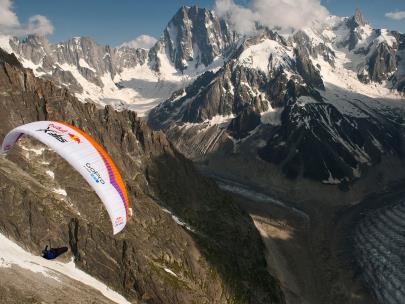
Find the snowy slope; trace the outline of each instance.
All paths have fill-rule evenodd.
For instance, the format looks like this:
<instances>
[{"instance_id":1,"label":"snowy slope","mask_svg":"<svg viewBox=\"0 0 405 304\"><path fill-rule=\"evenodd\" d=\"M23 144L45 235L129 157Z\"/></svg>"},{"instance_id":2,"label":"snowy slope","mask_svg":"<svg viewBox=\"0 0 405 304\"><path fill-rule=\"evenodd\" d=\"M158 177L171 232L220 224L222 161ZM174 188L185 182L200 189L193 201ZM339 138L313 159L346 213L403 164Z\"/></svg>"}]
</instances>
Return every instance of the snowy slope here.
<instances>
[{"instance_id":1,"label":"snowy slope","mask_svg":"<svg viewBox=\"0 0 405 304\"><path fill-rule=\"evenodd\" d=\"M268 73L278 69L283 68L286 70L291 70L292 60L293 55L292 48L284 46L278 42L269 38L265 38L258 43L251 46L245 49L238 59L241 64L247 67L259 70L265 73Z\"/></svg>"},{"instance_id":2,"label":"snowy slope","mask_svg":"<svg viewBox=\"0 0 405 304\"><path fill-rule=\"evenodd\" d=\"M104 284L77 268L76 267L73 261L67 263L63 263L56 260L52 261L46 260L39 256L35 256L27 252L22 248L1 234L0 235L0 268L6 268L11 267L14 265L26 269L35 273L39 273L48 278L51 278L57 281L61 278L68 277L84 284L99 291L107 298L117 303L128 304L130 303L125 298L108 287Z\"/></svg>"}]
</instances>

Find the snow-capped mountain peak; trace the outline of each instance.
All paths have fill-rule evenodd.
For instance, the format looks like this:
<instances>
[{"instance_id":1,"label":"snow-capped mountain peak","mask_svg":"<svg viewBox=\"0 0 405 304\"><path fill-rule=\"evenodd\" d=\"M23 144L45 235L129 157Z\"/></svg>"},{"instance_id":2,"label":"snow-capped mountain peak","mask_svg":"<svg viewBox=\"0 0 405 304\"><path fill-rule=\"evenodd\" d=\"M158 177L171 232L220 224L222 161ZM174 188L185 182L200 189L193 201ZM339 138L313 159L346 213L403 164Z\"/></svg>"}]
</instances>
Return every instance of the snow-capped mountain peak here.
<instances>
[{"instance_id":1,"label":"snow-capped mountain peak","mask_svg":"<svg viewBox=\"0 0 405 304\"><path fill-rule=\"evenodd\" d=\"M235 35L229 28L225 21L215 16L213 12L209 10L195 6L191 7L183 6L168 23L159 41L152 50L152 56L154 56L155 65L155 69L159 70L162 64L159 55L167 57L177 70L184 72L188 69L194 70L201 66L207 67L215 61L219 57L223 56L224 51L235 43Z\"/></svg>"},{"instance_id":2,"label":"snow-capped mountain peak","mask_svg":"<svg viewBox=\"0 0 405 304\"><path fill-rule=\"evenodd\" d=\"M404 35L384 29L373 29L365 20L360 11L356 10L354 16L343 18L332 16L321 27L305 28L289 35L280 35L276 32L262 28L257 33L240 39L224 66L215 73L206 73L190 86L153 110L149 116L149 122L153 127L164 130L182 152L191 158L198 160L215 159L229 150L229 145L233 146L233 155L240 153L241 158L250 160L258 166L253 159L257 159L277 165L286 176L294 179L300 177L318 180L326 184L338 184L350 182L361 177L366 167L375 165L386 155L401 154L400 135L397 128L403 119L404 104L398 100L403 100L403 63ZM240 174L237 167L221 168L236 175Z\"/></svg>"}]
</instances>

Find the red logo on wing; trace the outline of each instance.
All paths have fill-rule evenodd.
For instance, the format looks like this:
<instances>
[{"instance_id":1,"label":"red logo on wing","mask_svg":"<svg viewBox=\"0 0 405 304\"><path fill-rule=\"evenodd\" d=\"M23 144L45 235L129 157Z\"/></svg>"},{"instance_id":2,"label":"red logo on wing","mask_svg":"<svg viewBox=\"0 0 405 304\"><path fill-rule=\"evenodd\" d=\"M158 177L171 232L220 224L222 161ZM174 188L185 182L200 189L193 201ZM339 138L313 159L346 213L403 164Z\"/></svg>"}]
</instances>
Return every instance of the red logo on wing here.
<instances>
[{"instance_id":1,"label":"red logo on wing","mask_svg":"<svg viewBox=\"0 0 405 304\"><path fill-rule=\"evenodd\" d=\"M68 134L70 138L70 139L76 141L79 145L81 142L80 138L77 136L77 135L69 133Z\"/></svg>"}]
</instances>

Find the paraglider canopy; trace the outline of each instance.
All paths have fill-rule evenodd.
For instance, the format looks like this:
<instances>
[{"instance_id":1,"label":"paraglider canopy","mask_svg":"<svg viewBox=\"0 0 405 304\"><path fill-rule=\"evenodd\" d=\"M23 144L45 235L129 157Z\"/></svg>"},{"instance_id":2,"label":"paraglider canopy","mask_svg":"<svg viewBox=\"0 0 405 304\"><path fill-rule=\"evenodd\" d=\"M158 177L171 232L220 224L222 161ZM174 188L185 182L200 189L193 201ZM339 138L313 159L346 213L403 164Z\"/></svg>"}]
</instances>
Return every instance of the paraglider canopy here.
<instances>
[{"instance_id":1,"label":"paraglider canopy","mask_svg":"<svg viewBox=\"0 0 405 304\"><path fill-rule=\"evenodd\" d=\"M31 123L22 125L10 131L4 139L0 152L7 153L19 139L25 134L30 135L45 144L51 148L62 157L82 175L98 195L106 208L112 222L114 235L118 233L126 226L128 215L128 196L122 178L115 165L104 149L87 134L81 130L75 127L65 123L52 121L38 121Z\"/></svg>"}]
</instances>

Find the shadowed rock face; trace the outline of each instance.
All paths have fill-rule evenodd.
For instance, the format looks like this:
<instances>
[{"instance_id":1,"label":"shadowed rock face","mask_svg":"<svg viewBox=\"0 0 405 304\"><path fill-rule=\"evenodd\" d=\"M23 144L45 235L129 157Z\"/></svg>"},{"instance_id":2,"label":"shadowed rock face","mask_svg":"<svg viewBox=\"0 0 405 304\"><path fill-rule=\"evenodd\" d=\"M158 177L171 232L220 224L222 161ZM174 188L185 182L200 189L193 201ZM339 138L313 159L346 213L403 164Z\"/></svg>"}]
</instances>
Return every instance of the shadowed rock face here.
<instances>
[{"instance_id":1,"label":"shadowed rock face","mask_svg":"<svg viewBox=\"0 0 405 304\"><path fill-rule=\"evenodd\" d=\"M305 50L311 56L315 58L322 56L324 60L328 62L332 66L334 66L335 58L335 52L329 47L323 43L318 44L314 44L311 38L303 31L299 30L293 36L293 41L299 46L297 51L301 53ZM308 55L305 56L308 57Z\"/></svg>"},{"instance_id":2,"label":"shadowed rock face","mask_svg":"<svg viewBox=\"0 0 405 304\"><path fill-rule=\"evenodd\" d=\"M246 108L234 119L231 122L228 127L228 130L232 133L233 137L238 139L246 137L250 131L254 130L260 123L260 115L257 113L248 108Z\"/></svg>"},{"instance_id":3,"label":"shadowed rock face","mask_svg":"<svg viewBox=\"0 0 405 304\"><path fill-rule=\"evenodd\" d=\"M134 213L123 232L113 238L108 217L98 197L72 168L54 153L35 141L25 138L5 157L0 157L0 231L32 251L39 252L43 245L51 239L53 246L68 245L79 267L132 299L152 303L284 303L283 297L275 280L267 273L261 240L250 218L235 205L230 197L220 191L212 181L197 174L192 164L174 150L162 133L152 131L131 111L116 112L111 108L97 109L93 104L81 104L64 89L57 88L50 82L36 79L30 70L25 70L18 66L16 59L0 52L0 100L4 110L0 112L0 138L17 125L38 120L51 120L64 121L80 128L89 134L107 150L123 175L129 194L130 206ZM55 193L58 188L63 188L68 196ZM54 179L47 173L50 169L54 174Z\"/></svg>"},{"instance_id":4,"label":"shadowed rock face","mask_svg":"<svg viewBox=\"0 0 405 304\"><path fill-rule=\"evenodd\" d=\"M318 70L316 70L311 61L309 57L309 55L305 49L301 47L299 47L294 50L297 58L296 66L297 64L297 70L302 76L305 82L315 87L315 88L324 89L324 85L322 79Z\"/></svg>"},{"instance_id":5,"label":"shadowed rock face","mask_svg":"<svg viewBox=\"0 0 405 304\"><path fill-rule=\"evenodd\" d=\"M309 179L318 180L326 182L331 178L330 182L341 180L352 181L357 178L355 168L361 170L364 166L375 165L381 161L384 152L402 157L403 153L402 143L403 139L394 122L380 120L374 117L354 119L343 115L332 105L322 102L307 104L303 106L295 102L291 102L284 110L281 117L282 123L268 140L266 146L257 151L261 158L280 165L286 176L293 179L302 176ZM362 155L367 157L367 163L363 164L360 159ZM377 139L382 144L376 146L372 138ZM351 142L347 145L342 143ZM296 149L288 148L292 146Z\"/></svg>"},{"instance_id":6,"label":"shadowed rock face","mask_svg":"<svg viewBox=\"0 0 405 304\"><path fill-rule=\"evenodd\" d=\"M395 71L397 67L396 59L394 50L385 44L380 44L375 51L371 55L369 59L369 71L370 79L377 82L381 82L387 79L387 75Z\"/></svg>"}]
</instances>

